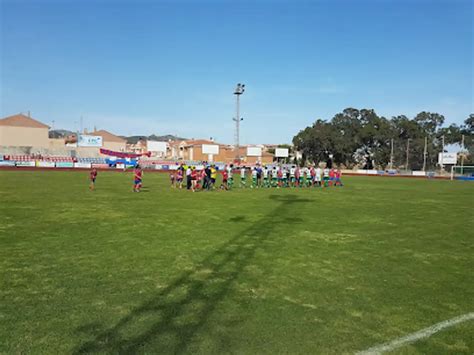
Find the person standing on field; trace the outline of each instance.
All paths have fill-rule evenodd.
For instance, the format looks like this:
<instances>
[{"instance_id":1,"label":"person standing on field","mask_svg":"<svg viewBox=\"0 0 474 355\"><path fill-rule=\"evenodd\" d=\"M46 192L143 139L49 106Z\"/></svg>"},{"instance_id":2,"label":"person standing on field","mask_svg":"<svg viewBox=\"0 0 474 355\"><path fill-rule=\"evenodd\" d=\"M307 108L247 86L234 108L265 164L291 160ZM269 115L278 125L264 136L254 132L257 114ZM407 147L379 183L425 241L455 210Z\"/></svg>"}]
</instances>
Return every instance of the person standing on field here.
<instances>
[{"instance_id":1,"label":"person standing on field","mask_svg":"<svg viewBox=\"0 0 474 355\"><path fill-rule=\"evenodd\" d=\"M91 191L95 190L95 183L97 176L97 170L98 169L94 168L90 171L90 185L89 187Z\"/></svg>"},{"instance_id":2,"label":"person standing on field","mask_svg":"<svg viewBox=\"0 0 474 355\"><path fill-rule=\"evenodd\" d=\"M310 185L308 186L314 186L315 184L316 174L316 170L313 165L312 167L311 165L310 171L310 175L311 179L310 180Z\"/></svg>"},{"instance_id":3,"label":"person standing on field","mask_svg":"<svg viewBox=\"0 0 474 355\"><path fill-rule=\"evenodd\" d=\"M245 188L246 186L246 167L244 166L242 166L240 170L240 175L241 179L240 182L240 186L241 188Z\"/></svg>"},{"instance_id":4,"label":"person standing on field","mask_svg":"<svg viewBox=\"0 0 474 355\"><path fill-rule=\"evenodd\" d=\"M336 169L335 172L335 179L334 186L343 186L341 178L342 174L341 170L340 169Z\"/></svg>"},{"instance_id":5,"label":"person standing on field","mask_svg":"<svg viewBox=\"0 0 474 355\"><path fill-rule=\"evenodd\" d=\"M195 167L194 165L191 169L191 181L192 185L191 188L194 193L195 191L197 186L198 180L198 172Z\"/></svg>"},{"instance_id":6,"label":"person standing on field","mask_svg":"<svg viewBox=\"0 0 474 355\"><path fill-rule=\"evenodd\" d=\"M192 175L192 170L190 166L187 166L186 171L186 185L188 190L190 190L192 186L192 178L191 173Z\"/></svg>"},{"instance_id":7,"label":"person standing on field","mask_svg":"<svg viewBox=\"0 0 474 355\"><path fill-rule=\"evenodd\" d=\"M315 178L316 186L317 186L321 187L322 175L322 169L318 166L315 170Z\"/></svg>"},{"instance_id":8,"label":"person standing on field","mask_svg":"<svg viewBox=\"0 0 474 355\"><path fill-rule=\"evenodd\" d=\"M323 171L323 175L324 187L329 187L329 181L330 169L329 169L326 167Z\"/></svg>"},{"instance_id":9,"label":"person standing on field","mask_svg":"<svg viewBox=\"0 0 474 355\"><path fill-rule=\"evenodd\" d=\"M183 170L182 166L180 166L177 171L176 184L179 188L180 189L182 189L183 179Z\"/></svg>"},{"instance_id":10,"label":"person standing on field","mask_svg":"<svg viewBox=\"0 0 474 355\"><path fill-rule=\"evenodd\" d=\"M212 164L210 169L211 173L211 186L213 189L216 183L217 177L217 170L214 164Z\"/></svg>"},{"instance_id":11,"label":"person standing on field","mask_svg":"<svg viewBox=\"0 0 474 355\"><path fill-rule=\"evenodd\" d=\"M136 192L140 192L142 185L142 180L143 172L139 164L137 164L134 170L134 187L133 191Z\"/></svg>"},{"instance_id":12,"label":"person standing on field","mask_svg":"<svg viewBox=\"0 0 474 355\"><path fill-rule=\"evenodd\" d=\"M230 189L232 188L234 183L233 178L233 164L230 164L225 170L227 171L228 181L228 189Z\"/></svg>"}]
</instances>

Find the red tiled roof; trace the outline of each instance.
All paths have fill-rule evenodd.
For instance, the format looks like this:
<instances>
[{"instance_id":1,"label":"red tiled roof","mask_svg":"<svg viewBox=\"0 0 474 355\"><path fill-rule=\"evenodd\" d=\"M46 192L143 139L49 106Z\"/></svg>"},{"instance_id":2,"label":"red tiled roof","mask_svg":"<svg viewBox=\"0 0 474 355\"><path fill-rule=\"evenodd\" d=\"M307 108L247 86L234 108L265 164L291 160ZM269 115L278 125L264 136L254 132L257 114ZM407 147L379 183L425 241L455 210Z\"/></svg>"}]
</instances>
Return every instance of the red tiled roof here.
<instances>
[{"instance_id":1,"label":"red tiled roof","mask_svg":"<svg viewBox=\"0 0 474 355\"><path fill-rule=\"evenodd\" d=\"M49 129L49 126L42 123L30 117L26 116L22 114L18 114L16 115L11 116L1 119L0 120L0 126L12 126L19 127L40 128L45 128Z\"/></svg>"},{"instance_id":2,"label":"red tiled roof","mask_svg":"<svg viewBox=\"0 0 474 355\"><path fill-rule=\"evenodd\" d=\"M111 133L105 130L99 130L91 133L91 135L101 136L105 142L115 142L122 143L126 143L126 140Z\"/></svg>"}]
</instances>

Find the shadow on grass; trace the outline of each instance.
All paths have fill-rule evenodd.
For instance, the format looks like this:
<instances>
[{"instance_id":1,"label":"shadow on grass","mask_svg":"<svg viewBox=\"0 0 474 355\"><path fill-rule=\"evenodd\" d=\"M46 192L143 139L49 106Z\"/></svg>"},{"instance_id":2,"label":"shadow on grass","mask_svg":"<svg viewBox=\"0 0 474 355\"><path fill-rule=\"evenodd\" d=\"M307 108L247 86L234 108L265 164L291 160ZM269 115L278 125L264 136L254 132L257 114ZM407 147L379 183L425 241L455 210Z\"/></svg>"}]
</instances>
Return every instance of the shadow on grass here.
<instances>
[{"instance_id":1,"label":"shadow on grass","mask_svg":"<svg viewBox=\"0 0 474 355\"><path fill-rule=\"evenodd\" d=\"M237 216L229 218L229 221L232 222L236 222L236 223L240 222L244 222L246 221L246 217L241 215Z\"/></svg>"},{"instance_id":2,"label":"shadow on grass","mask_svg":"<svg viewBox=\"0 0 474 355\"><path fill-rule=\"evenodd\" d=\"M209 323L209 318L217 306L225 297L230 290L233 283L250 263L257 250L264 247L264 242L270 238L282 224L290 224L295 220L294 213L300 209L295 205L312 201L292 195L279 196L273 194L268 198L281 202L275 209L246 229L241 231L207 257L191 271L182 273L179 277L149 300L133 310L108 329L97 332L93 340L81 344L74 353L136 353L144 350L147 345L153 348L154 353L182 353L186 351L195 334ZM245 217L237 216L234 222L244 221ZM81 327L81 330L87 329L87 324Z\"/></svg>"}]
</instances>

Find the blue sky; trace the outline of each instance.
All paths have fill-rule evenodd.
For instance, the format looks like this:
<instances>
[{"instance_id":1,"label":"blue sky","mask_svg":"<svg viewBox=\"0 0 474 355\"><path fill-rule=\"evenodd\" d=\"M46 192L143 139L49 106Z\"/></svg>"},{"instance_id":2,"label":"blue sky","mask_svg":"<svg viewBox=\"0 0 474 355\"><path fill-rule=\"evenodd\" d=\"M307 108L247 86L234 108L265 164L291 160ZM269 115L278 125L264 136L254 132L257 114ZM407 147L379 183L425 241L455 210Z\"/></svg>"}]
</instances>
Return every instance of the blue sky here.
<instances>
[{"instance_id":1,"label":"blue sky","mask_svg":"<svg viewBox=\"0 0 474 355\"><path fill-rule=\"evenodd\" d=\"M89 0L79 1L1 0L1 117L30 110L33 116L49 125L54 119L56 128L77 129L81 115L86 128L95 126L120 134L176 134L190 138L214 137L219 141L232 143L235 106L233 90L237 82L245 83L248 89L241 98L241 113L244 118L241 129L241 143L288 143L297 132L318 118L328 119L346 107L371 108L388 117L400 114L414 115L423 110L444 113L447 123L461 123L473 110L473 9L471 0L450 0L270 1L133 1Z\"/></svg>"}]
</instances>

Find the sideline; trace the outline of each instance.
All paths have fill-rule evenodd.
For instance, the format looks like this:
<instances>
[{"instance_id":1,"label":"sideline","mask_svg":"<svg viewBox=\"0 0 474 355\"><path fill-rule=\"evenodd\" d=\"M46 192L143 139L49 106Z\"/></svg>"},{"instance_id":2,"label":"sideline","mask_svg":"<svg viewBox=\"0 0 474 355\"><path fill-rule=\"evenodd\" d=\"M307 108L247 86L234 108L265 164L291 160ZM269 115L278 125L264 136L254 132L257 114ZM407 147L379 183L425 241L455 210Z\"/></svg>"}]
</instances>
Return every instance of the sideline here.
<instances>
[{"instance_id":1,"label":"sideline","mask_svg":"<svg viewBox=\"0 0 474 355\"><path fill-rule=\"evenodd\" d=\"M474 320L474 312L471 312L430 326L419 331L386 343L380 344L363 351L357 352L356 355L371 355L380 354L388 351L392 351L405 345L415 342L420 339L427 338L436 333L446 328L452 327L458 324L472 320Z\"/></svg>"}]
</instances>

